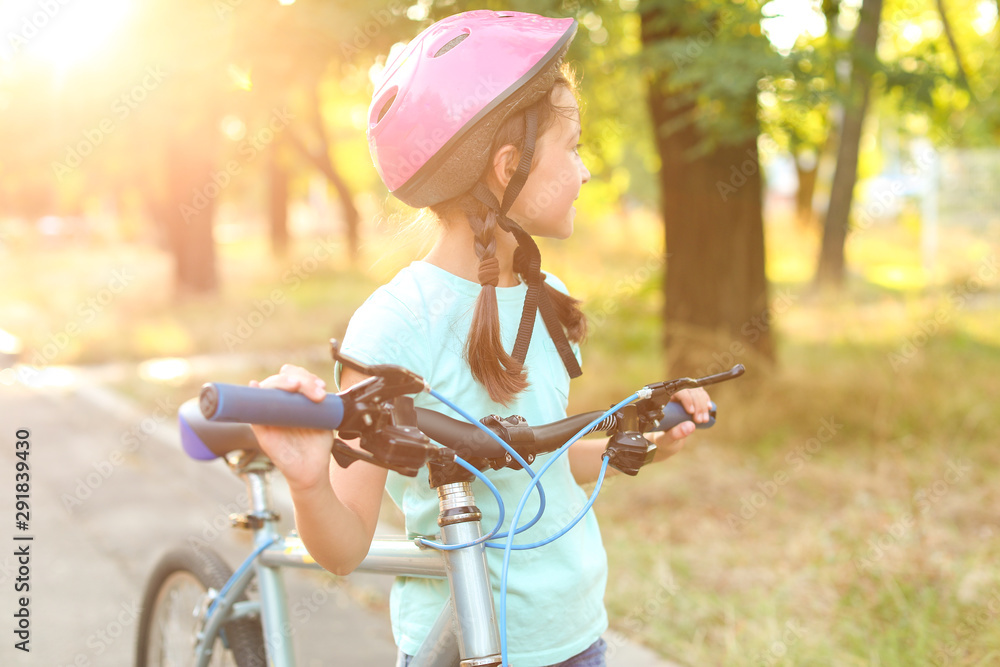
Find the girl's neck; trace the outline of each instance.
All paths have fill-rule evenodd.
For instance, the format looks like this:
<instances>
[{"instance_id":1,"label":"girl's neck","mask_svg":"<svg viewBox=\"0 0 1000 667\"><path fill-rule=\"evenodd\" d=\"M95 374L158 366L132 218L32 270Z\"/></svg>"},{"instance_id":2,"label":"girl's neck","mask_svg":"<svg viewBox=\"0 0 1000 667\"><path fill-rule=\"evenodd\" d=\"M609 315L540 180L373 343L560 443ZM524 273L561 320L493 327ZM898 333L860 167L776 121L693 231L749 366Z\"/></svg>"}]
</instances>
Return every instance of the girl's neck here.
<instances>
[{"instance_id":1,"label":"girl's neck","mask_svg":"<svg viewBox=\"0 0 1000 667\"><path fill-rule=\"evenodd\" d=\"M478 282L479 265L480 261L475 252L473 231L464 217L442 221L442 231L434 245L424 258L425 261L469 281ZM499 261L500 271L498 287L511 287L520 284L513 270L513 255L516 245L513 235L498 228L495 233L496 247L496 256Z\"/></svg>"}]
</instances>

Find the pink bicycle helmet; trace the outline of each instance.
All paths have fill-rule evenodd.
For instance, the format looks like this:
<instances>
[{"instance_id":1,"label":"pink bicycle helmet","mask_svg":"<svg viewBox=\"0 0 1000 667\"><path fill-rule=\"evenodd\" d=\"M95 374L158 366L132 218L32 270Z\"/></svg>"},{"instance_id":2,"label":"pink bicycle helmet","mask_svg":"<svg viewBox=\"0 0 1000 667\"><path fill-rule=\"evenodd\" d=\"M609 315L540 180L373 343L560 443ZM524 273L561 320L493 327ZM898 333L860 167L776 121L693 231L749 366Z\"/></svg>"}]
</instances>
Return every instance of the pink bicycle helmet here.
<instances>
[{"instance_id":1,"label":"pink bicycle helmet","mask_svg":"<svg viewBox=\"0 0 1000 667\"><path fill-rule=\"evenodd\" d=\"M431 206L468 193L489 209L499 227L513 234L518 245L514 255L514 268L528 285L521 320L510 358L523 365L538 311L571 378L582 374L558 315L543 284L540 253L532 237L506 215L526 181L533 157L537 130L537 111L532 105L554 87L562 59L576 31L577 23L573 18L553 19L526 13L479 10L453 15L426 28L388 63L374 93L368 116L368 140L373 161L382 179L394 196L413 207ZM500 202L480 179L488 164L491 145L498 128L513 112L525 111L525 140L517 170L510 180ZM480 254L480 283L496 286L497 262L485 261Z\"/></svg>"},{"instance_id":2,"label":"pink bicycle helmet","mask_svg":"<svg viewBox=\"0 0 1000 667\"><path fill-rule=\"evenodd\" d=\"M577 29L573 18L553 19L526 13L479 10L454 15L427 27L387 64L381 80L376 86L369 112L367 133L372 159L384 183L396 198L414 207L430 206L459 195L473 187L485 169L494 132L507 116L534 103L553 85L559 65Z\"/></svg>"}]
</instances>

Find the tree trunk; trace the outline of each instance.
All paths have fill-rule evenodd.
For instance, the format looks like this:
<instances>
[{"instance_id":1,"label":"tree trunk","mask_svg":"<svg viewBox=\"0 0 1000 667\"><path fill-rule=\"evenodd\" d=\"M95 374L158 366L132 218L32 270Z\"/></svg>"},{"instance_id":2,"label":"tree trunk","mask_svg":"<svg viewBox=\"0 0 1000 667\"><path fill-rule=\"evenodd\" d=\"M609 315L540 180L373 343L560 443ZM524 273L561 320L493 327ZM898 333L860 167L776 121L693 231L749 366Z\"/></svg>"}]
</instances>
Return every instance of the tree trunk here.
<instances>
[{"instance_id":1,"label":"tree trunk","mask_svg":"<svg viewBox=\"0 0 1000 667\"><path fill-rule=\"evenodd\" d=\"M269 205L270 235L272 255L276 258L282 258L286 257L289 242L288 221L288 172L283 162L282 142L276 139L270 150L269 173Z\"/></svg>"},{"instance_id":2,"label":"tree trunk","mask_svg":"<svg viewBox=\"0 0 1000 667\"><path fill-rule=\"evenodd\" d=\"M810 167L805 166L797 156L795 162L798 184L796 192L796 219L799 226L804 227L810 226L814 220L813 201L817 179L819 159L813 161Z\"/></svg>"},{"instance_id":3,"label":"tree trunk","mask_svg":"<svg viewBox=\"0 0 1000 667\"><path fill-rule=\"evenodd\" d=\"M169 206L164 209L166 227L170 245L175 258L175 296L180 297L190 294L215 293L218 288L215 246L213 236L213 218L221 188L212 178L216 163L217 125L205 123L200 129L189 136L177 136L170 147L167 161Z\"/></svg>"},{"instance_id":4,"label":"tree trunk","mask_svg":"<svg viewBox=\"0 0 1000 667\"><path fill-rule=\"evenodd\" d=\"M690 116L695 109L667 86L669 74L660 71L651 80L648 100L662 164L659 176L666 245L666 269L664 273L664 294L665 342L670 374L695 376L722 371L741 361L773 360L774 354L764 257L761 181L756 136L735 145L721 146L692 158L691 152L704 138L693 122L666 134L662 128ZM750 90L743 111L747 123L756 127L756 95ZM643 14L643 38L645 45L665 36L646 29L647 14Z\"/></svg>"},{"instance_id":5,"label":"tree trunk","mask_svg":"<svg viewBox=\"0 0 1000 667\"><path fill-rule=\"evenodd\" d=\"M841 287L845 271L844 253L854 188L857 178L858 159L862 127L870 95L871 81L870 63L874 62L882 4L882 0L863 0L859 22L854 40L855 52L851 59L852 65L848 96L844 105L844 119L841 128L837 159L831 190L830 201L826 216L822 243L815 283L820 286Z\"/></svg>"}]
</instances>

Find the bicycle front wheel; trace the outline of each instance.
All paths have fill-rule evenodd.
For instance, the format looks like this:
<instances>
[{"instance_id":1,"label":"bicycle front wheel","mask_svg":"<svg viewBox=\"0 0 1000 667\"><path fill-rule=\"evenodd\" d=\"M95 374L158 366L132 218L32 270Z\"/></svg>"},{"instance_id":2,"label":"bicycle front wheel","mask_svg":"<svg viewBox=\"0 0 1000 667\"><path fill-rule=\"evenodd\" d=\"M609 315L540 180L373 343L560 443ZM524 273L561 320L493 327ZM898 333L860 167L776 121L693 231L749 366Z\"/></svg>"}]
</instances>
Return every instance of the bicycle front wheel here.
<instances>
[{"instance_id":1,"label":"bicycle front wheel","mask_svg":"<svg viewBox=\"0 0 1000 667\"><path fill-rule=\"evenodd\" d=\"M135 667L189 667L194 664L197 636L202 626L210 592L219 592L233 572L214 550L179 548L167 553L159 562L149 580L144 594L139 622ZM209 663L212 667L265 667L266 661L260 618L244 618L222 625L222 636L215 638Z\"/></svg>"}]
</instances>

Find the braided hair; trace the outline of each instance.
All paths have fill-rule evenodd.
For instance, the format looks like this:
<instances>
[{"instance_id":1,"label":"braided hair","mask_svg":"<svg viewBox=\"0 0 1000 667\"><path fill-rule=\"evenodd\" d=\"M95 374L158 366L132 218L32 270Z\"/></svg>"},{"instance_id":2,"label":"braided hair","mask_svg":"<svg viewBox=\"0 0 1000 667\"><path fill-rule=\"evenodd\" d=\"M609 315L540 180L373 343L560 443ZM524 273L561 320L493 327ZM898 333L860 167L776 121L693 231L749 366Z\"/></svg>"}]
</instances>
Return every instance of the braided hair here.
<instances>
[{"instance_id":1,"label":"braided hair","mask_svg":"<svg viewBox=\"0 0 1000 667\"><path fill-rule=\"evenodd\" d=\"M504 349L501 338L496 291L499 274L495 235L497 224L497 214L468 192L431 207L431 211L441 219L460 211L467 219L474 234L474 248L479 261L479 281L482 287L476 302L465 349L466 358L473 376L487 391L494 402L507 406L528 384L524 366ZM579 342L586 336L587 319L580 308L580 301L558 290L547 283L542 284L570 341ZM508 117L498 129L491 148L491 156L504 146L511 145L520 153L524 144L524 109ZM540 133L549 127L562 110L553 104L550 89L535 105ZM574 92L573 79L564 66L553 87L561 85ZM526 270L523 253L515 252L514 271L524 279Z\"/></svg>"}]
</instances>

